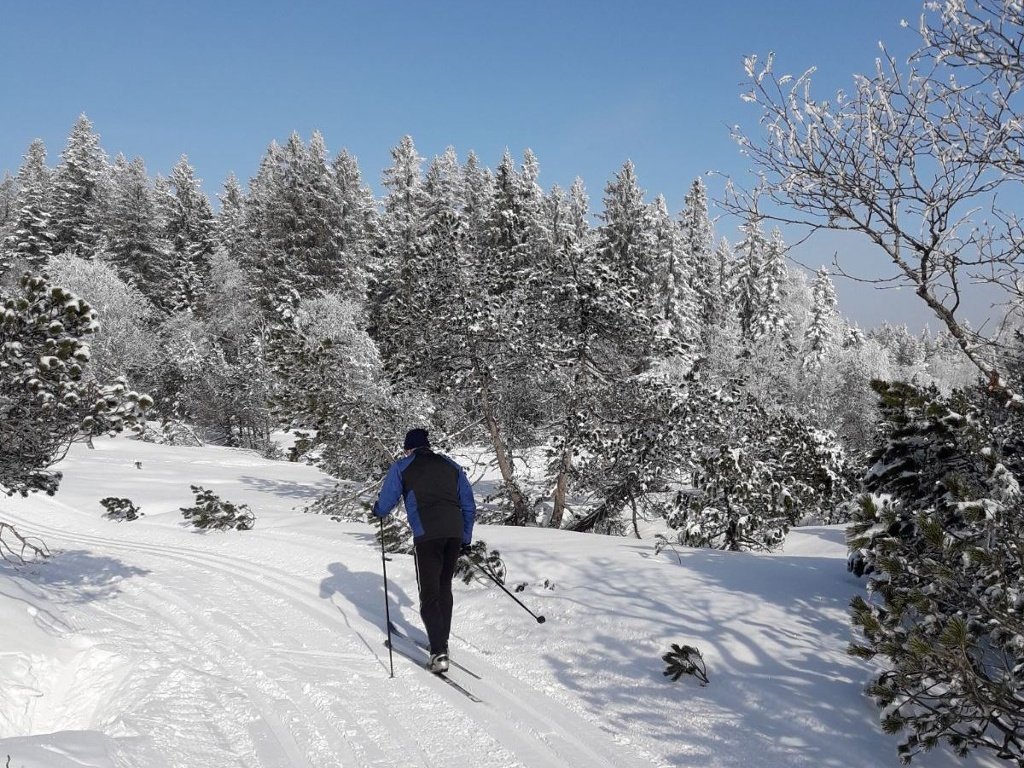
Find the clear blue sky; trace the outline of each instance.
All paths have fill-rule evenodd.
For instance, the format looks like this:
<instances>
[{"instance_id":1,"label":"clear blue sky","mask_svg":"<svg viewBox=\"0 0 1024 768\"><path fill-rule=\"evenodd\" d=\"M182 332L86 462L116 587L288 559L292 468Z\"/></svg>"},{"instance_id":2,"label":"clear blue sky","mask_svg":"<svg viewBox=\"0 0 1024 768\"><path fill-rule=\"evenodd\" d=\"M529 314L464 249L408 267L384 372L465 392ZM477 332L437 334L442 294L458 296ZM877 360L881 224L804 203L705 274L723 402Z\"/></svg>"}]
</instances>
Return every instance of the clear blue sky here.
<instances>
[{"instance_id":1,"label":"clear blue sky","mask_svg":"<svg viewBox=\"0 0 1024 768\"><path fill-rule=\"evenodd\" d=\"M544 188L582 177L597 208L606 181L630 158L650 199L662 192L675 212L694 177L712 169L743 179L746 167L729 135L729 125L755 126L756 110L739 99L743 55L775 50L779 71L798 71L817 64L817 92L823 97L849 84L853 72L870 70L882 39L904 50L914 32L898 27L902 17L916 27L921 0L642 0L402 1L294 0L290 3L230 0L211 2L4 0L0 9L3 33L0 45L0 172L16 170L31 139L43 138L54 166L77 115L87 113L109 155L142 156L151 174L165 173L186 153L209 194L216 194L230 170L244 183L253 175L270 140L321 130L332 154L345 147L358 158L365 178L376 190L391 149L405 133L412 135L421 154L430 157L452 144L463 158L471 148L492 168L507 146L518 159L526 147L538 154ZM837 280L843 312L867 326L881 317L919 326L929 319L912 297L874 299L868 290ZM855 271L861 242L844 239L819 243L821 259L804 247L800 256L815 263L829 262L836 247Z\"/></svg>"}]
</instances>

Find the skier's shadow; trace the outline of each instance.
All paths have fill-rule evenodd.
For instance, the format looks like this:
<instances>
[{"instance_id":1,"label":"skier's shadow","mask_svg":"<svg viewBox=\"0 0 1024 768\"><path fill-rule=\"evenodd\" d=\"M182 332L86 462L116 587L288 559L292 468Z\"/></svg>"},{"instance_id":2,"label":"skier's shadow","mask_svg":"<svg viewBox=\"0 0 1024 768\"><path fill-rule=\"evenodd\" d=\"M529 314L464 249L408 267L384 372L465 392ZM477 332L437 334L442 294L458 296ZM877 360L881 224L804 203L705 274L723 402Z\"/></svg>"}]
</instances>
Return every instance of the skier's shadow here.
<instances>
[{"instance_id":1,"label":"skier's shadow","mask_svg":"<svg viewBox=\"0 0 1024 768\"><path fill-rule=\"evenodd\" d=\"M336 562L328 565L329 575L320 582L319 597L331 602L337 609L349 627L362 637L358 627L350 620L350 609L354 608L358 616L378 628L383 633L387 633L384 585L382 577L379 573L351 570L342 563ZM415 636L423 633L418 627L411 627L402 617L405 608L417 609L418 603L397 583L389 578L387 599L390 603L390 617L396 627Z\"/></svg>"}]
</instances>

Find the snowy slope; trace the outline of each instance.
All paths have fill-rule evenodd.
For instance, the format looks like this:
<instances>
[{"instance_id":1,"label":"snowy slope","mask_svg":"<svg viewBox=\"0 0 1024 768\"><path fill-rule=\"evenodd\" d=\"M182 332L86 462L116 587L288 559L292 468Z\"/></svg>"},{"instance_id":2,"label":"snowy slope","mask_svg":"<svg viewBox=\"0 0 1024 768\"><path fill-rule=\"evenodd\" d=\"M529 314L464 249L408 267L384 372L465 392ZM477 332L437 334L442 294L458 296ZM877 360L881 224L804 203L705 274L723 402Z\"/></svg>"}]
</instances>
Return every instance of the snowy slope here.
<instances>
[{"instance_id":1,"label":"snowy slope","mask_svg":"<svg viewBox=\"0 0 1024 768\"><path fill-rule=\"evenodd\" d=\"M867 669L844 652L850 638L846 607L863 585L846 573L841 529L815 528L793 532L784 551L771 556L688 550L654 556L651 542L543 530L478 527L478 536L500 550L509 568L509 585L527 584L518 597L548 620L540 625L504 594L481 584L457 585L452 656L483 679L451 673L484 702L477 705L396 654L391 680L385 639L381 559L368 525L339 523L294 511L333 483L314 469L223 448L171 448L118 439L97 441L95 451L77 445L61 468L66 476L58 497L2 501L2 518L44 538L56 555L48 563L17 572L0 565L0 766L9 754L12 768L282 766L606 767L659 766L897 766L893 740L879 734L875 707L862 695ZM228 500L250 504L258 519L254 531L198 533L184 526L178 508L192 502L189 484L202 484ZM398 555L388 563L392 619L406 631L420 636L412 559ZM711 685L664 679L660 657L673 642L696 644L705 654ZM146 516L120 525L101 518L100 497L129 496ZM996 765L980 758L962 763L942 752L918 759L921 766Z\"/></svg>"}]
</instances>

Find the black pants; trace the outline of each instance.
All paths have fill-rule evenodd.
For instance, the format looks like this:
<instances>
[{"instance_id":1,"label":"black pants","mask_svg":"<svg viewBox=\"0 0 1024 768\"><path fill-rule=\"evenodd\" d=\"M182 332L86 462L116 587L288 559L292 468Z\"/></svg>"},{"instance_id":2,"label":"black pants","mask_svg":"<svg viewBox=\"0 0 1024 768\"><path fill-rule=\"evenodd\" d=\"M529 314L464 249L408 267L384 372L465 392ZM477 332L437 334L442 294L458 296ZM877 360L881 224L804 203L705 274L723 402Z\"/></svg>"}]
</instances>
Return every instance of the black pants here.
<instances>
[{"instance_id":1,"label":"black pants","mask_svg":"<svg viewBox=\"0 0 1024 768\"><path fill-rule=\"evenodd\" d=\"M419 581L420 613L428 635L431 653L447 652L453 609L452 581L461 546L461 538L441 538L418 542L415 546L416 567Z\"/></svg>"}]
</instances>

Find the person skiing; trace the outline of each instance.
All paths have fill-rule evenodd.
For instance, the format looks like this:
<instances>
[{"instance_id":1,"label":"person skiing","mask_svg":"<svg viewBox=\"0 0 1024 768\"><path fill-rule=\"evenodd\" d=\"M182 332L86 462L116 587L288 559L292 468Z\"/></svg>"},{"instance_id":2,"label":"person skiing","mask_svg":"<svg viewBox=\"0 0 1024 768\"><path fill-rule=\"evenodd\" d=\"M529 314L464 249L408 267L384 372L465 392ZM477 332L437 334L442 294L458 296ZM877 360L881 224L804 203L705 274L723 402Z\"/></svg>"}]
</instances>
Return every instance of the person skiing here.
<instances>
[{"instance_id":1,"label":"person skiing","mask_svg":"<svg viewBox=\"0 0 1024 768\"><path fill-rule=\"evenodd\" d=\"M476 511L472 488L462 468L450 458L431 450L428 430L416 428L407 431L403 446L406 454L390 467L371 513L383 519L404 499L407 517L414 536L415 555L419 584L420 614L429 638L430 658L426 668L432 672L443 673L449 669L448 647L453 607L452 581L459 556L468 550L471 543Z\"/></svg>"}]
</instances>

